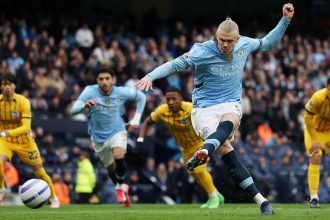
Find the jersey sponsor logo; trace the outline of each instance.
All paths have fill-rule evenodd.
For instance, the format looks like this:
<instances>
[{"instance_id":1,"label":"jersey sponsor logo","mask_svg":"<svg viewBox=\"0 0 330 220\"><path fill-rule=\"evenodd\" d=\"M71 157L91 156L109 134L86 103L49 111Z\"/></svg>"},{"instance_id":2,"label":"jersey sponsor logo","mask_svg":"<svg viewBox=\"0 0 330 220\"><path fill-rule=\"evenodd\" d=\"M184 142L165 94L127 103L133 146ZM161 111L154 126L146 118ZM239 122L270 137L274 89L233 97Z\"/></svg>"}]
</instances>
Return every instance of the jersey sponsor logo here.
<instances>
[{"instance_id":1,"label":"jersey sponsor logo","mask_svg":"<svg viewBox=\"0 0 330 220\"><path fill-rule=\"evenodd\" d=\"M245 51L242 50L238 51L238 56L243 56L244 52Z\"/></svg>"},{"instance_id":2,"label":"jersey sponsor logo","mask_svg":"<svg viewBox=\"0 0 330 220\"><path fill-rule=\"evenodd\" d=\"M17 118L21 115L19 113L18 111L14 111L11 113L12 117Z\"/></svg>"}]
</instances>

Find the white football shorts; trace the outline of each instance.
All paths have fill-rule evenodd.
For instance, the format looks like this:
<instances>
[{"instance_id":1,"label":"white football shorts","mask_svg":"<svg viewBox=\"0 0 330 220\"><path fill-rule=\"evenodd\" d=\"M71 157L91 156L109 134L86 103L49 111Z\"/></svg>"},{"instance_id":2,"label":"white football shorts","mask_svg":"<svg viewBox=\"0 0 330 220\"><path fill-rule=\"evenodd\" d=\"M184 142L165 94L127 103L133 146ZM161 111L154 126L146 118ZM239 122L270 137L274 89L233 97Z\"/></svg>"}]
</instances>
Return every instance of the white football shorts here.
<instances>
[{"instance_id":1,"label":"white football shorts","mask_svg":"<svg viewBox=\"0 0 330 220\"><path fill-rule=\"evenodd\" d=\"M107 167L113 163L114 159L113 160L112 150L113 148L118 147L123 148L126 152L127 146L127 133L125 130L114 135L111 139L111 140L101 143L95 143L92 139L93 146L95 151L104 165Z\"/></svg>"},{"instance_id":2,"label":"white football shorts","mask_svg":"<svg viewBox=\"0 0 330 220\"><path fill-rule=\"evenodd\" d=\"M192 122L193 127L197 135L204 140L211 134L215 132L220 122L225 114L229 113L233 113L237 114L241 119L242 115L242 111L241 104L238 102L229 102L227 103L223 103L205 108L194 108L193 107L191 116ZM235 130L240 126L237 126L229 138L229 141L233 141L234 135Z\"/></svg>"}]
</instances>

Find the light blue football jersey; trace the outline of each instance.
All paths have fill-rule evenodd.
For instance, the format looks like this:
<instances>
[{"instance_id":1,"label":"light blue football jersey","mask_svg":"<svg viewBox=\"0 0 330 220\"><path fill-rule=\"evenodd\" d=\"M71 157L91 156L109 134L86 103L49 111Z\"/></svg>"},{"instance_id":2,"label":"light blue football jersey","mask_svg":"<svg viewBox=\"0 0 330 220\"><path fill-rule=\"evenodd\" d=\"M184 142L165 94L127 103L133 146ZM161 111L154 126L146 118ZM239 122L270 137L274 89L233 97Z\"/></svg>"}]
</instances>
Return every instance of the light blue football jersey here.
<instances>
[{"instance_id":1,"label":"light blue football jersey","mask_svg":"<svg viewBox=\"0 0 330 220\"><path fill-rule=\"evenodd\" d=\"M250 53L257 51L267 51L274 47L281 39L290 22L291 21L283 17L275 28L262 39L256 39L243 36L241 35L232 52L228 54L222 53L219 49L216 42L212 40L201 43L195 43L189 52L157 68L147 75L151 81L164 77L173 72L180 71L189 67L195 72L194 87L192 98L194 107L202 108L211 106L222 103L231 102L240 102L242 91L242 76L247 58Z\"/></svg>"},{"instance_id":2,"label":"light blue football jersey","mask_svg":"<svg viewBox=\"0 0 330 220\"><path fill-rule=\"evenodd\" d=\"M131 88L125 87L121 87L113 86L112 90L110 95L104 95L99 92L99 87L96 83L95 85L86 86L74 104L71 110L71 114L76 114L83 111L83 106L85 102L92 99L96 99L98 104L88 109L88 132L92 139L97 143L101 143L110 140L113 136L119 132L126 130L124 121L122 117L124 105L125 101L130 100L137 100L137 112L142 114L145 104L145 95L141 92Z\"/></svg>"},{"instance_id":3,"label":"light blue football jersey","mask_svg":"<svg viewBox=\"0 0 330 220\"><path fill-rule=\"evenodd\" d=\"M196 43L188 53L180 57L195 73L194 88L192 96L194 107L206 107L222 103L240 101L242 90L242 76L244 68L248 55L259 48L260 44L259 40L241 36L234 49L230 54L225 54L220 52L215 41L209 41L202 43Z\"/></svg>"}]
</instances>

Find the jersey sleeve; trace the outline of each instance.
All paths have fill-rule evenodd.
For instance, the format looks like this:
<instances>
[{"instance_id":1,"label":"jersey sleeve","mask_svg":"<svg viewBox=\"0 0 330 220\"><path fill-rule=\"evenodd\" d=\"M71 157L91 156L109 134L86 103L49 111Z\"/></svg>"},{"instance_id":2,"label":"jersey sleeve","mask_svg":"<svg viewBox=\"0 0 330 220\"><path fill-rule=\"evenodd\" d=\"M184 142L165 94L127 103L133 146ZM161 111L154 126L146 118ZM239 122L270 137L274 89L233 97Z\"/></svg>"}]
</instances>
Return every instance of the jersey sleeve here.
<instances>
[{"instance_id":1,"label":"jersey sleeve","mask_svg":"<svg viewBox=\"0 0 330 220\"><path fill-rule=\"evenodd\" d=\"M186 69L190 68L188 67L194 68L198 63L199 58L203 56L204 49L202 45L199 43L195 43L191 49L190 50L190 51L180 56L179 59L180 59L184 62L185 66Z\"/></svg>"},{"instance_id":2,"label":"jersey sleeve","mask_svg":"<svg viewBox=\"0 0 330 220\"><path fill-rule=\"evenodd\" d=\"M311 114L316 114L318 113L320 108L320 104L321 104L319 96L318 96L316 92L308 101L305 106L306 111Z\"/></svg>"},{"instance_id":3,"label":"jersey sleeve","mask_svg":"<svg viewBox=\"0 0 330 220\"><path fill-rule=\"evenodd\" d=\"M92 88L89 86L87 86L79 96L77 100L83 101L84 103L89 100L92 99L92 94L91 96L92 92Z\"/></svg>"},{"instance_id":4,"label":"jersey sleeve","mask_svg":"<svg viewBox=\"0 0 330 220\"><path fill-rule=\"evenodd\" d=\"M248 49L249 53L253 52L257 52L261 50L262 46L262 41L263 40L259 39L252 38L246 37L243 38L247 41Z\"/></svg>"},{"instance_id":5,"label":"jersey sleeve","mask_svg":"<svg viewBox=\"0 0 330 220\"><path fill-rule=\"evenodd\" d=\"M28 99L24 99L22 102L21 113L21 117L24 118L30 118L32 117L31 112L31 105L29 100Z\"/></svg>"},{"instance_id":6,"label":"jersey sleeve","mask_svg":"<svg viewBox=\"0 0 330 220\"><path fill-rule=\"evenodd\" d=\"M128 100L132 100L136 99L137 95L137 90L127 87L122 87L125 88L123 92L123 93Z\"/></svg>"},{"instance_id":7,"label":"jersey sleeve","mask_svg":"<svg viewBox=\"0 0 330 220\"><path fill-rule=\"evenodd\" d=\"M77 100L74 103L70 111L70 114L73 115L77 114L83 111L84 109L84 105L87 101L91 99L92 97L91 92L92 94L91 87L87 86L79 96Z\"/></svg>"},{"instance_id":8,"label":"jersey sleeve","mask_svg":"<svg viewBox=\"0 0 330 220\"><path fill-rule=\"evenodd\" d=\"M152 112L150 116L153 122L156 122L162 120L162 118L165 112L166 104L162 104L164 105L160 105L159 108L158 106L154 112Z\"/></svg>"}]
</instances>

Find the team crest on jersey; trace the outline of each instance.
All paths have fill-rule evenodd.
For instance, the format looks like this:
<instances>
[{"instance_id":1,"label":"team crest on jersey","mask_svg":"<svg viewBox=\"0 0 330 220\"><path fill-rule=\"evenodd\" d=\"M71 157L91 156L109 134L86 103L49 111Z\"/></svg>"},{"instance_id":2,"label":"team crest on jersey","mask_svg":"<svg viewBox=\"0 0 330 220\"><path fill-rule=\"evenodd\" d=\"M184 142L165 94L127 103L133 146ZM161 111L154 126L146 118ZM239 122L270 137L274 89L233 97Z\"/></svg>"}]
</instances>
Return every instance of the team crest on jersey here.
<instances>
[{"instance_id":1,"label":"team crest on jersey","mask_svg":"<svg viewBox=\"0 0 330 220\"><path fill-rule=\"evenodd\" d=\"M116 100L115 98L115 103L120 103L121 99L117 98Z\"/></svg>"},{"instance_id":2,"label":"team crest on jersey","mask_svg":"<svg viewBox=\"0 0 330 220\"><path fill-rule=\"evenodd\" d=\"M104 101L106 105L107 103L107 105L110 104L110 98L106 98Z\"/></svg>"},{"instance_id":3,"label":"team crest on jersey","mask_svg":"<svg viewBox=\"0 0 330 220\"><path fill-rule=\"evenodd\" d=\"M11 115L13 116L11 117L18 118L20 114L19 113L18 111L13 111Z\"/></svg>"},{"instance_id":4,"label":"team crest on jersey","mask_svg":"<svg viewBox=\"0 0 330 220\"><path fill-rule=\"evenodd\" d=\"M189 122L190 121L186 118L184 119L183 119L179 122L182 124L188 124Z\"/></svg>"},{"instance_id":5,"label":"team crest on jersey","mask_svg":"<svg viewBox=\"0 0 330 220\"><path fill-rule=\"evenodd\" d=\"M241 51L238 51L238 56L243 56L244 53L243 50L239 50Z\"/></svg>"},{"instance_id":6,"label":"team crest on jersey","mask_svg":"<svg viewBox=\"0 0 330 220\"><path fill-rule=\"evenodd\" d=\"M230 62L233 60L233 54L231 53L226 53L226 59L229 63Z\"/></svg>"}]
</instances>

